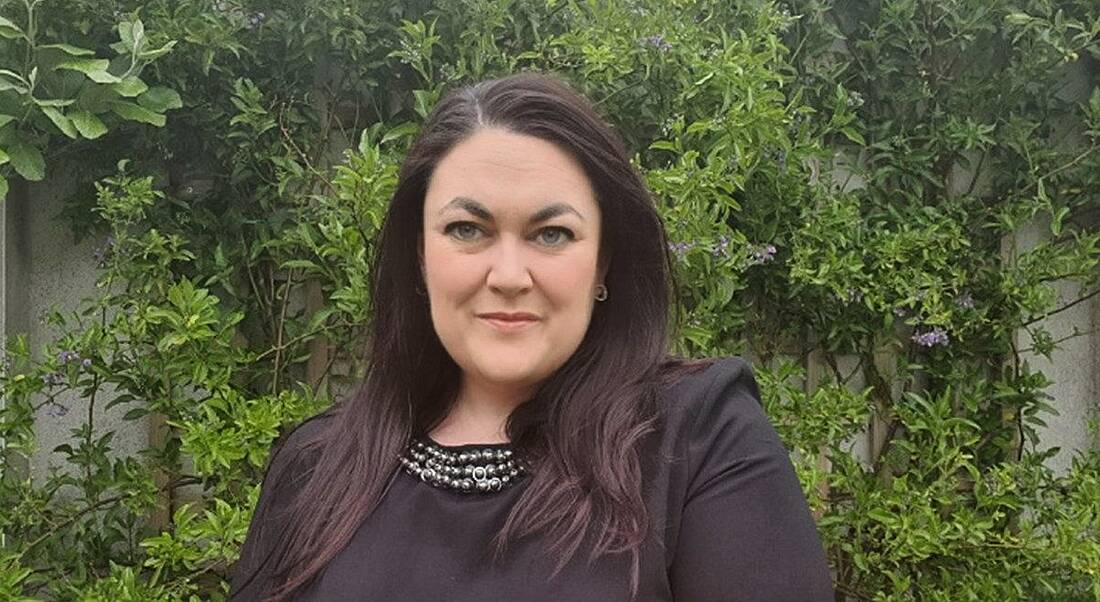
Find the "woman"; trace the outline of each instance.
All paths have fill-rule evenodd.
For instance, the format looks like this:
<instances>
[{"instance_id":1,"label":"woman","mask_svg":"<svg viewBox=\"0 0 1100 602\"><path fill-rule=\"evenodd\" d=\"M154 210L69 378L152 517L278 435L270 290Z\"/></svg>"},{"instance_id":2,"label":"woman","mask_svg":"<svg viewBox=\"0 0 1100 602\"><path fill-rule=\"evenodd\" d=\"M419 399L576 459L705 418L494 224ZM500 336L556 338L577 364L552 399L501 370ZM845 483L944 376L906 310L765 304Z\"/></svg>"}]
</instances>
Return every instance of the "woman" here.
<instances>
[{"instance_id":1,"label":"woman","mask_svg":"<svg viewBox=\"0 0 1100 602\"><path fill-rule=\"evenodd\" d=\"M831 600L830 575L812 518L783 445L763 412L751 370L739 359L687 363L667 357L671 271L666 236L650 195L617 136L584 98L554 76L521 74L454 91L440 101L406 159L380 238L372 277L373 309L367 376L358 395L293 431L275 450L233 584L234 600L580 601Z\"/></svg>"}]
</instances>

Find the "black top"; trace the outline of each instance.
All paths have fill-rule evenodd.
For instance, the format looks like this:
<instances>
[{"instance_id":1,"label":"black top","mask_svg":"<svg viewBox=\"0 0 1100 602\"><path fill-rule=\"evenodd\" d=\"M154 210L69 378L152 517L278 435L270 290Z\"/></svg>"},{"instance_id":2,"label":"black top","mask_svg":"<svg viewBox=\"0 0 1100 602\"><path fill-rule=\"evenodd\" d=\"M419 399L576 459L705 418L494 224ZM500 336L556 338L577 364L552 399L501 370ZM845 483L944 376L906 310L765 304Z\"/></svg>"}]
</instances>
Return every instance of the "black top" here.
<instances>
[{"instance_id":1,"label":"black top","mask_svg":"<svg viewBox=\"0 0 1100 602\"><path fill-rule=\"evenodd\" d=\"M757 386L748 366L740 359L726 358L661 390L667 414L661 433L654 437L644 459L646 502L654 527L641 553L639 601L723 601L832 602L831 575L816 528L785 447L763 411ZM490 493L465 493L434 487L401 470L376 509L361 526L350 543L296 599L312 601L547 601L607 602L630 599L630 555L603 556L587 567L587 550L581 549L553 580L553 562L540 553L539 541L529 538L510 544L505 558L494 565L484 558L488 545L526 485L527 478L504 490ZM270 521L287 499L272 499L310 428L317 428L315 420L294 431L272 460L233 584L234 600L259 600L265 577L247 580L271 547L256 535L258 521ZM500 445L440 446L452 450Z\"/></svg>"}]
</instances>

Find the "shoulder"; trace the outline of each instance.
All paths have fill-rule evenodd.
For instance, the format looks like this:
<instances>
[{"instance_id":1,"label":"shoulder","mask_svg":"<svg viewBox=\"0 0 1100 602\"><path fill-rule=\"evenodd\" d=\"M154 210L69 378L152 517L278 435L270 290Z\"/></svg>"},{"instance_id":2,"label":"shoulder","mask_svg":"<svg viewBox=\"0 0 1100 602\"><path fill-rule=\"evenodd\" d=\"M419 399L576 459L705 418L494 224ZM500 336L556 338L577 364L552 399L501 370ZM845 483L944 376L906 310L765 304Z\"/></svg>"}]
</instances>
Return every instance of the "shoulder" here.
<instances>
[{"instance_id":1,"label":"shoulder","mask_svg":"<svg viewBox=\"0 0 1100 602\"><path fill-rule=\"evenodd\" d=\"M759 390L751 368L745 360L738 357L731 356L695 360L687 364L690 368L679 368L679 374L665 379L660 392L668 420L680 423L694 423L721 415L754 414L762 412ZM666 374L673 371L666 369Z\"/></svg>"},{"instance_id":2,"label":"shoulder","mask_svg":"<svg viewBox=\"0 0 1100 602\"><path fill-rule=\"evenodd\" d=\"M750 365L739 357L723 357L710 359L705 367L663 387L661 399L664 411L664 434L666 447L676 457L687 461L682 465L694 482L701 482L744 459L763 455L787 457L786 449L764 410L758 386Z\"/></svg>"},{"instance_id":3,"label":"shoulder","mask_svg":"<svg viewBox=\"0 0 1100 602\"><path fill-rule=\"evenodd\" d=\"M333 411L326 411L303 421L278 437L272 446L264 479L264 488L285 490L290 488L298 489L301 480L308 476L319 455L327 433L336 421Z\"/></svg>"}]
</instances>

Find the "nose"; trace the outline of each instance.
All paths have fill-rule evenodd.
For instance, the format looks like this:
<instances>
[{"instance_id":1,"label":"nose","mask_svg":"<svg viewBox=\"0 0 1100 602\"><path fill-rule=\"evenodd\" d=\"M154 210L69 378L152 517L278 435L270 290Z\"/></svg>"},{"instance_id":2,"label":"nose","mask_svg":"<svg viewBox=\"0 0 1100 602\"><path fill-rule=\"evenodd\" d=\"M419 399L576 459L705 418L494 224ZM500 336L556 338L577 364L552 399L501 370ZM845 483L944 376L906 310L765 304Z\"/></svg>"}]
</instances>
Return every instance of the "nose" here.
<instances>
[{"instance_id":1,"label":"nose","mask_svg":"<svg viewBox=\"0 0 1100 602\"><path fill-rule=\"evenodd\" d=\"M508 237L503 237L491 254L487 284L491 290L504 296L511 297L517 295L530 289L533 283L523 250L518 242Z\"/></svg>"}]
</instances>

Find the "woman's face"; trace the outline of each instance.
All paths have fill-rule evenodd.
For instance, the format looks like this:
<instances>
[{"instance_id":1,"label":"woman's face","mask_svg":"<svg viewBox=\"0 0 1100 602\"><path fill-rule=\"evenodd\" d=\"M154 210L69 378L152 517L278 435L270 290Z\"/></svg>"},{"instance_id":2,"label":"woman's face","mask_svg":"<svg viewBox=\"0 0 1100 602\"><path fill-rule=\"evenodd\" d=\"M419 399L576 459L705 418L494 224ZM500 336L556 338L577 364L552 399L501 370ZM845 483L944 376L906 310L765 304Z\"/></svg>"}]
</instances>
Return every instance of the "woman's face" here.
<instances>
[{"instance_id":1,"label":"woman's face","mask_svg":"<svg viewBox=\"0 0 1100 602\"><path fill-rule=\"evenodd\" d=\"M593 188L579 163L557 146L541 139L492 127L481 129L453 148L437 165L426 190L421 254L434 328L444 347L463 371L465 379L475 379L485 386L531 388L564 364L581 343L590 322L597 285L603 282L597 268L601 216Z\"/></svg>"}]
</instances>

